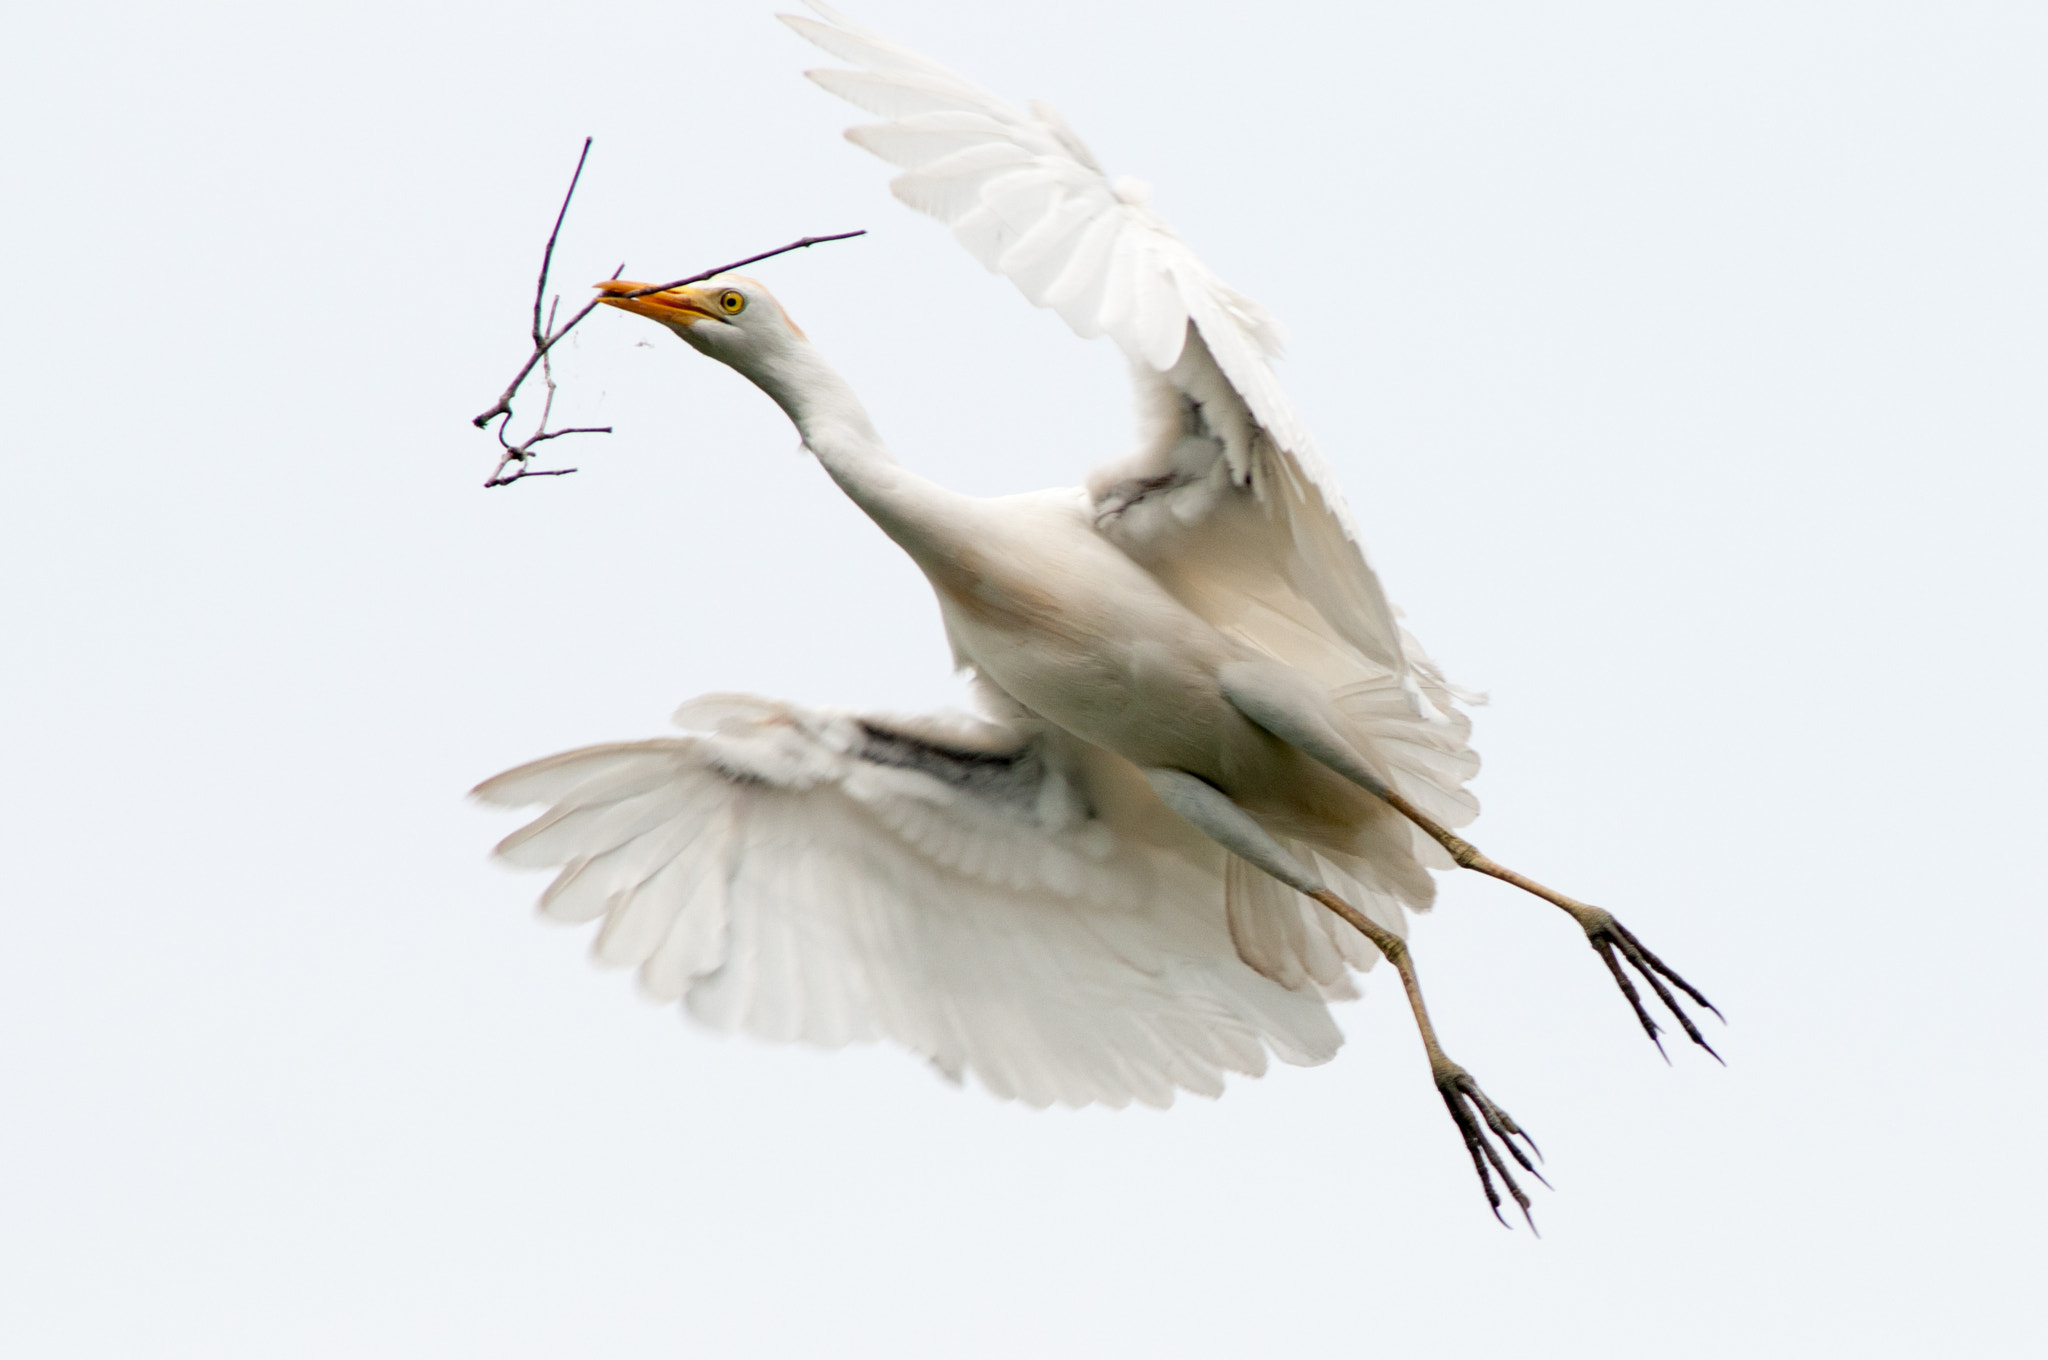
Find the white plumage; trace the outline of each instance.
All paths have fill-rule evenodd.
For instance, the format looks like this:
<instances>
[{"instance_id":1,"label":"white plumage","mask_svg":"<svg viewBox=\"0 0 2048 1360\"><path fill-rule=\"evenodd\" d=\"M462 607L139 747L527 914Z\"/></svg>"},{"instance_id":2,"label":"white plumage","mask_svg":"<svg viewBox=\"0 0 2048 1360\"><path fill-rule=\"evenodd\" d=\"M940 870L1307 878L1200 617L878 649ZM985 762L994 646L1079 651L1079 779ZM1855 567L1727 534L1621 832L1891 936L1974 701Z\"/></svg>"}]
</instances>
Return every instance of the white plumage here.
<instances>
[{"instance_id":1,"label":"white plumage","mask_svg":"<svg viewBox=\"0 0 2048 1360\"><path fill-rule=\"evenodd\" d=\"M1219 1095L1225 1072L1262 1073L1268 1047L1287 1062L1322 1062L1341 1042L1318 993L1281 987L1238 962L1220 912L1186 909L1214 891L1221 851L1188 858L1115 833L1084 811L1070 773L1007 730L963 718L885 722L734 695L689 705L678 720L709 729L686 737L589 748L534 763L487 782L477 793L494 804L552 803L552 812L505 840L498 853L513 865L566 866L541 901L546 915L570 923L603 918L595 953L604 964L638 968L647 995L684 1004L710 1027L831 1047L883 1037L925 1055L954 1078L970 1070L995 1094L1036 1104L1168 1104L1176 1088Z\"/></svg>"},{"instance_id":2,"label":"white plumage","mask_svg":"<svg viewBox=\"0 0 2048 1360\"><path fill-rule=\"evenodd\" d=\"M477 790L489 802L551 808L498 848L513 864L560 868L542 908L564 921L602 920L596 953L713 1027L829 1046L886 1037L1001 1095L1040 1104L1168 1104L1177 1089L1217 1095L1225 1072L1328 1060L1341 1041L1326 1007L1383 954L1399 967L1437 1080L1494 1204L1489 1165L1528 1206L1480 1123L1526 1168L1517 1128L1436 1045L1403 938L1405 913L1431 904L1431 869L1473 866L1538 892L1579 918L1596 947L1635 966L1668 1003L1657 974L1678 982L1609 917L1501 869L1450 832L1477 814L1465 784L1477 768L1461 699L1396 620L1333 480L1272 374L1280 328L1264 310L1218 280L1147 206L1143 185L1111 178L1046 105L1025 113L816 3L821 18L784 22L854 68L810 72L812 81L885 119L847 136L902 169L893 190L1083 336L1110 335L1132 364L1143 421L1137 451L1077 488L986 500L957 495L896 465L852 392L759 283L737 277L632 299L628 280L599 285L617 306L651 318L747 377L784 408L828 473L926 572L960 666L973 673L985 716L879 717L813 710L741 695L698 700L677 715L688 736L571 751L498 776Z\"/></svg>"}]
</instances>

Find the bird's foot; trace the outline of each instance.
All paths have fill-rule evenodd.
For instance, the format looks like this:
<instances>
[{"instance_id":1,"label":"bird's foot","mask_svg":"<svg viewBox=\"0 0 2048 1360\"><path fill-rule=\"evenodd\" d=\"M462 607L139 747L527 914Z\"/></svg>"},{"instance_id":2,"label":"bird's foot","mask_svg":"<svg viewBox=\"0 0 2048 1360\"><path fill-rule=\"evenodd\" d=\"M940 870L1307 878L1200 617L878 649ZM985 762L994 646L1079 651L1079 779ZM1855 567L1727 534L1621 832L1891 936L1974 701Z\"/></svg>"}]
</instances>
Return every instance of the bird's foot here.
<instances>
[{"instance_id":1,"label":"bird's foot","mask_svg":"<svg viewBox=\"0 0 2048 1360\"><path fill-rule=\"evenodd\" d=\"M1670 983L1725 1023L1725 1018L1704 995L1644 947L1610 912L1576 901L1494 861L1469 843L1433 822L1397 796L1388 796L1387 801L1444 846L1457 864L1514 885L1562 909L1577 920L1635 1012L1646 1033L1664 1054L1660 1031L1622 965L1626 964L1640 974L1692 1041L1722 1062L1664 983Z\"/></svg>"},{"instance_id":2,"label":"bird's foot","mask_svg":"<svg viewBox=\"0 0 2048 1360\"><path fill-rule=\"evenodd\" d=\"M1548 1183L1529 1158L1532 1153L1539 1161L1542 1157L1532 1138L1504 1111L1492 1102L1466 1070L1447 1059L1439 1058L1432 1064L1435 1082L1463 1138L1495 1218L1508 1226L1501 1212L1502 1198L1493 1181L1495 1172L1535 1233L1530 1200L1519 1186L1502 1155L1502 1151L1547 1188ZM1526 1155L1516 1139L1527 1145Z\"/></svg>"},{"instance_id":3,"label":"bird's foot","mask_svg":"<svg viewBox=\"0 0 2048 1360\"><path fill-rule=\"evenodd\" d=\"M1649 1037L1664 1054L1660 1026L1654 1021L1623 965L1635 969L1677 1021L1689 1038L1719 1062L1723 1061L1665 985L1666 980L1725 1023L1720 1011L1700 992L1645 947L1611 913L1599 908L1576 904L1568 909L1582 926L1594 951L1601 957Z\"/></svg>"}]
</instances>

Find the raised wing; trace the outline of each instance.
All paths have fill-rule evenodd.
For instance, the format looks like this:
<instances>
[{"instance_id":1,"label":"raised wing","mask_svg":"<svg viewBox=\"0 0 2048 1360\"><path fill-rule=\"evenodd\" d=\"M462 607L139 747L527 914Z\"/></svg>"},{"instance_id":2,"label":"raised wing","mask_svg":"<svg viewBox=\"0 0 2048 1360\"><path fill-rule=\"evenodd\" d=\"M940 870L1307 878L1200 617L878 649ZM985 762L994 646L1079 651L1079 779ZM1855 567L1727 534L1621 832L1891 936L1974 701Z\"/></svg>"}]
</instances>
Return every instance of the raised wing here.
<instances>
[{"instance_id":1,"label":"raised wing","mask_svg":"<svg viewBox=\"0 0 2048 1360\"><path fill-rule=\"evenodd\" d=\"M1111 179L1054 110L1039 102L1025 112L812 0L822 20L782 16L805 38L859 69L812 70L809 79L888 121L850 129L847 138L905 170L891 186L902 201L951 225L956 238L990 269L1008 275L1034 304L1055 309L1084 338L1109 333L1134 364L1145 418L1142 446L1133 457L1090 476L1098 527L1207 620L1256 649L1319 676L1352 722L1354 735L1405 795L1450 827L1472 821L1478 804L1461 786L1478 769L1460 699L1401 625L1362 549L1358 532L1330 473L1290 406L1270 366L1281 346L1280 328L1265 310L1219 280L1146 205L1149 191L1135 180ZM1418 831L1413 852L1421 863L1449 869L1449 859Z\"/></svg>"},{"instance_id":2,"label":"raised wing","mask_svg":"<svg viewBox=\"0 0 2048 1360\"><path fill-rule=\"evenodd\" d=\"M591 747L547 758L494 777L474 792L487 803L551 807L497 848L513 865L560 868L540 902L545 914L571 923L602 919L594 950L603 963L638 967L644 991L717 1029L829 1047L885 1038L925 1055L956 1081L969 1071L994 1094L1035 1104L1169 1104L1177 1089L1219 1095L1225 1071L1261 1074L1268 1051L1295 1065L1325 1062L1342 1043L1323 998L1347 987L1282 986L1241 963L1224 916L1221 857L1186 857L1123 835L1094 810L1086 771L1061 754L1056 739L966 718L885 719L811 710L745 696L721 696L684 706L677 722L707 729L680 737Z\"/></svg>"}]
</instances>

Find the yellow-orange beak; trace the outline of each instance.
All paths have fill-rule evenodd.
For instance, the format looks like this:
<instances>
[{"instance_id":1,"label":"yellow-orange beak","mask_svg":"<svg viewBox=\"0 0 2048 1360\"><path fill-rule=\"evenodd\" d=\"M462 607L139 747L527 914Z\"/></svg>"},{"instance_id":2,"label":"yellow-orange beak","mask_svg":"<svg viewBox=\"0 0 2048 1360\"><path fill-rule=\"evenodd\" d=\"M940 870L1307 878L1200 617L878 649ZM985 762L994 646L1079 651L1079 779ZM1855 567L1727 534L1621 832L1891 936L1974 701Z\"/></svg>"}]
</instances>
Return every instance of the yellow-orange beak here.
<instances>
[{"instance_id":1,"label":"yellow-orange beak","mask_svg":"<svg viewBox=\"0 0 2048 1360\"><path fill-rule=\"evenodd\" d=\"M609 305L676 327L690 325L705 319L716 319L717 315L707 297L695 287L682 287L634 298L619 295L631 293L652 285L621 279L600 281L595 286L603 295L599 300Z\"/></svg>"}]
</instances>

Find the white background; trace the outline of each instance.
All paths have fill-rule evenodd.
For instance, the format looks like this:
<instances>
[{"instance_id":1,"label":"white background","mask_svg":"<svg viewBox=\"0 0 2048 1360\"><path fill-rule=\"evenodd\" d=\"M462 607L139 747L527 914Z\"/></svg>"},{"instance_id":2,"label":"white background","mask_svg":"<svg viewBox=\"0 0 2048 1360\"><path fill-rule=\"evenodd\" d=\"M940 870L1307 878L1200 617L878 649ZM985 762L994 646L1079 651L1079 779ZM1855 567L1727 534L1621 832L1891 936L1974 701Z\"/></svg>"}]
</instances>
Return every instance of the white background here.
<instances>
[{"instance_id":1,"label":"white background","mask_svg":"<svg viewBox=\"0 0 2048 1360\"><path fill-rule=\"evenodd\" d=\"M1161 3L863 0L858 16L1015 99L1044 95L1231 281L1275 309L1294 333L1285 379L1332 456L1395 597L1455 679L1483 690L1480 843L1503 861L1616 910L1728 1012L1725 1071L1689 1050L1664 1067L1567 920L1493 882L1455 880L1416 936L1445 1041L1549 1152L1541 1241L1491 1222L1395 993L1376 974L1340 1059L1159 1112L1032 1112L947 1086L896 1050L820 1054L712 1038L645 1004L529 910L541 881L484 862L512 821L464 802L479 777L569 745L658 733L678 700L718 688L893 709L958 701L930 599L913 570L809 462L765 398L639 319L598 315L564 357L564 417L619 432L560 448L583 472L484 493L491 441L468 426L518 361L537 253L582 135L598 142L559 257L565 293L613 270L665 279L814 231L873 231L758 270L855 385L906 462L976 492L1072 483L1129 437L1124 372L886 195L887 169L837 138L855 113L797 77L825 60L749 3L71 4L15 13L0 57L5 433L0 493L0 807L9 881L0 928L0 1347L17 1356L2000 1356L2037 1353L2042 1272L2042 458L2048 419L2048 10L2025 3Z\"/></svg>"}]
</instances>

